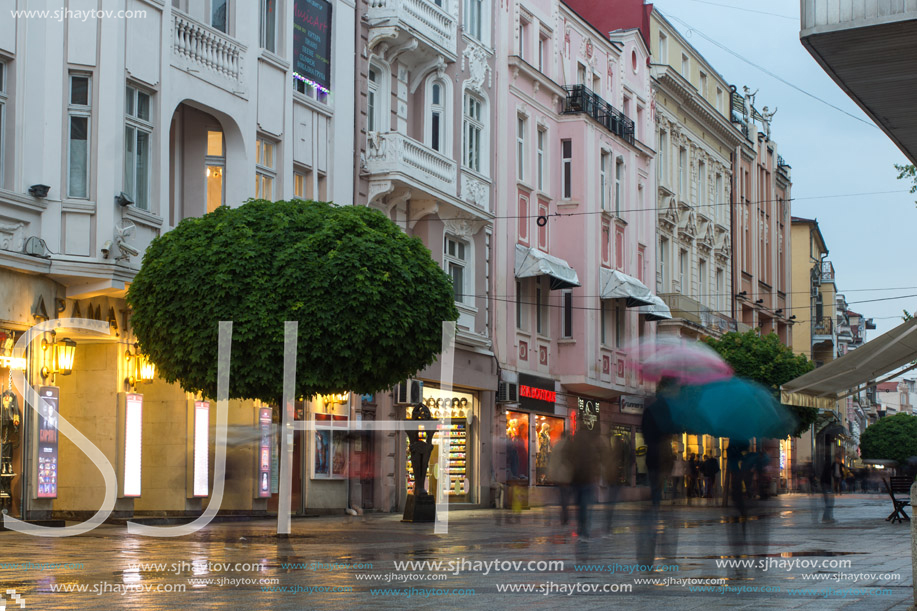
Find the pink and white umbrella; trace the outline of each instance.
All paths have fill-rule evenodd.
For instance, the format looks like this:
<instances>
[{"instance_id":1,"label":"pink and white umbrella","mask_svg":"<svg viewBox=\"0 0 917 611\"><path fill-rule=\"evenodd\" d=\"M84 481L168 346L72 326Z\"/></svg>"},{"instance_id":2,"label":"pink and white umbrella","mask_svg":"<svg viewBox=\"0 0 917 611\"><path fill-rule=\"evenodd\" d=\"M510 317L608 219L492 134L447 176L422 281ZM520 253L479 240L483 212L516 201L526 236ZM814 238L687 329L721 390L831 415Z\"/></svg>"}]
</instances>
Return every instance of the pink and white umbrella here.
<instances>
[{"instance_id":1,"label":"pink and white umbrella","mask_svg":"<svg viewBox=\"0 0 917 611\"><path fill-rule=\"evenodd\" d=\"M703 343L675 338L657 338L641 342L630 351L632 362L644 378L652 382L658 382L664 378L670 378L682 385L699 385L727 379L734 375L733 370L716 351Z\"/></svg>"}]
</instances>

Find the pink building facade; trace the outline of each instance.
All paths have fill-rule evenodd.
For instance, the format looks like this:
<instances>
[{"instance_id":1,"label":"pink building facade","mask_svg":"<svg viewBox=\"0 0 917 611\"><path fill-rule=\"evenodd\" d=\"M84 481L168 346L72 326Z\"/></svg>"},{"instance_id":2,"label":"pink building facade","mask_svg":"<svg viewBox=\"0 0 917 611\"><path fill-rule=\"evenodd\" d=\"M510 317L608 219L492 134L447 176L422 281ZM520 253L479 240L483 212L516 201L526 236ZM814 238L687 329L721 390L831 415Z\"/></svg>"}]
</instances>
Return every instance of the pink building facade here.
<instances>
[{"instance_id":1,"label":"pink building facade","mask_svg":"<svg viewBox=\"0 0 917 611\"><path fill-rule=\"evenodd\" d=\"M496 9L495 99L500 114L493 133L496 149L495 180L494 320L502 322L495 328L493 349L501 369L501 385L519 390L501 395L493 422L495 477L534 486L534 497L551 495L545 466L562 432L572 433L577 427L597 428L609 443L615 436L632 449L643 445L639 428L642 401L650 387L639 379L633 366L638 341L656 334L654 320L667 309L655 304L650 288L655 262L653 111L647 48L638 30L599 32L559 0L541 0L534 2L511 2ZM627 474L628 485L639 482L646 468L637 457Z\"/></svg>"}]
</instances>

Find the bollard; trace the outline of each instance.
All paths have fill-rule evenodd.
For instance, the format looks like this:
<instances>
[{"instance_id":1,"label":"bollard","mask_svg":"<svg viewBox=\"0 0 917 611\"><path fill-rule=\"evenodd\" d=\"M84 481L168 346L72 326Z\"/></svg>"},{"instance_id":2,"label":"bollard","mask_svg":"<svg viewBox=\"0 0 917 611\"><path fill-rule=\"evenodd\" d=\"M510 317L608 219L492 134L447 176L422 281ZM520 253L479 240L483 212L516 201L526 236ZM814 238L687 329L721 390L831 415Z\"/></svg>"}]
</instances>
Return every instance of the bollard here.
<instances>
[{"instance_id":1,"label":"bollard","mask_svg":"<svg viewBox=\"0 0 917 611\"><path fill-rule=\"evenodd\" d=\"M917 515L914 515L911 520L911 546L913 589L914 595L913 604L909 607L909 611L913 611L917 610ZM910 491L910 500L912 509L917 505L917 480L912 485Z\"/></svg>"}]
</instances>

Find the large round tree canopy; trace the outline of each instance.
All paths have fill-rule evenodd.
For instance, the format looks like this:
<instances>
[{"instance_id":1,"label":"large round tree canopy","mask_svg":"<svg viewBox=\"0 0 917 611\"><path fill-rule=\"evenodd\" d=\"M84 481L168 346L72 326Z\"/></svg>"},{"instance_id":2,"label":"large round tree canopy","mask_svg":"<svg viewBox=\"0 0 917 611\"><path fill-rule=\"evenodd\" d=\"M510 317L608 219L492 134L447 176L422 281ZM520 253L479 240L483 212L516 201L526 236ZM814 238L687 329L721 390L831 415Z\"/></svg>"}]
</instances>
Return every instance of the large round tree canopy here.
<instances>
[{"instance_id":1,"label":"large round tree canopy","mask_svg":"<svg viewBox=\"0 0 917 611\"><path fill-rule=\"evenodd\" d=\"M874 424L869 426L861 433L860 440L861 455L865 459L876 459L895 460L901 465L905 464L908 458L917 455L917 417L903 412L892 416L881 418Z\"/></svg>"},{"instance_id":2,"label":"large round tree canopy","mask_svg":"<svg viewBox=\"0 0 917 611\"><path fill-rule=\"evenodd\" d=\"M133 311L131 323L142 351L155 363L159 376L189 391L216 397L218 322L233 321L230 398L257 398L275 404L282 398L284 321L298 321L296 388L298 398L347 391L370 393L386 389L432 363L441 349L442 322L458 319L452 283L419 239L407 235L380 212L367 208L298 200L274 202L255 200L236 208L222 207L202 217L186 219L150 244L127 298Z\"/></svg>"}]
</instances>

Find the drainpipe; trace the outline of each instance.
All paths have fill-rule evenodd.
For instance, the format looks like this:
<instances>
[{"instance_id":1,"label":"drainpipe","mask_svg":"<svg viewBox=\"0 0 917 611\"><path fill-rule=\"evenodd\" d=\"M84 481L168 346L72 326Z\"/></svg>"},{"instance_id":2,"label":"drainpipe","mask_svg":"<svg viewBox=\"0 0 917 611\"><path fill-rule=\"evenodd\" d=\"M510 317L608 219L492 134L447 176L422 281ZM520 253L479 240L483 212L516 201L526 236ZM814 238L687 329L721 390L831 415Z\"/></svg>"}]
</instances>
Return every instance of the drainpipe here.
<instances>
[{"instance_id":1,"label":"drainpipe","mask_svg":"<svg viewBox=\"0 0 917 611\"><path fill-rule=\"evenodd\" d=\"M732 263L731 276L731 293L730 298L732 318L737 321L736 298L737 291L736 288L736 253L735 249L736 241L736 228L734 220L736 176L736 155L734 151L731 155L731 164L733 168L732 184L730 202L730 208L729 212L730 218L731 250Z\"/></svg>"}]
</instances>

